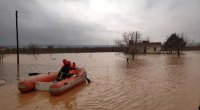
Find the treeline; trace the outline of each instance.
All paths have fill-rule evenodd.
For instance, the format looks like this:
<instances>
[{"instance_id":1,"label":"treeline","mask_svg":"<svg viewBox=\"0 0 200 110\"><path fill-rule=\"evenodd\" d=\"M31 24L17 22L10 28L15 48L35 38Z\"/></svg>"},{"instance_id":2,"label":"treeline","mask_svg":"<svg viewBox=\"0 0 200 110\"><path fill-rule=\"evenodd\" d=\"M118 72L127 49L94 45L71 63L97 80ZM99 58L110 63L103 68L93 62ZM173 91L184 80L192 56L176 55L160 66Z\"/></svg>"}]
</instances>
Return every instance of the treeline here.
<instances>
[{"instance_id":1,"label":"treeline","mask_svg":"<svg viewBox=\"0 0 200 110\"><path fill-rule=\"evenodd\" d=\"M20 48L19 51L20 54L34 54L49 53L83 53L98 52L118 52L122 50L118 47L68 47L66 48ZM13 49L7 49L2 53L7 54L12 54L16 53L16 48L11 48Z\"/></svg>"},{"instance_id":2,"label":"treeline","mask_svg":"<svg viewBox=\"0 0 200 110\"><path fill-rule=\"evenodd\" d=\"M184 51L196 51L196 50L200 51L200 45L196 45L198 46L186 46L184 49Z\"/></svg>"},{"instance_id":3,"label":"treeline","mask_svg":"<svg viewBox=\"0 0 200 110\"><path fill-rule=\"evenodd\" d=\"M50 53L82 53L99 52L120 52L124 51L124 48L119 47L115 46L116 47L112 46L114 47L75 47L59 48L48 47L46 48L38 48L40 47L35 48L31 47L25 48L20 48L19 50L20 54L33 54ZM15 54L16 52L16 48L7 48L3 51L0 51L0 58L2 58L3 54ZM182 50L185 51L200 51L200 45L196 46L187 46ZM162 51L169 51L163 47L165 46L163 45L162 45Z\"/></svg>"},{"instance_id":4,"label":"treeline","mask_svg":"<svg viewBox=\"0 0 200 110\"><path fill-rule=\"evenodd\" d=\"M184 47L182 51L200 51L200 45L196 45L198 46L188 46ZM161 50L162 51L168 51L168 49L166 49L165 50L164 45L162 45ZM173 52L172 51L172 53L173 53Z\"/></svg>"}]
</instances>

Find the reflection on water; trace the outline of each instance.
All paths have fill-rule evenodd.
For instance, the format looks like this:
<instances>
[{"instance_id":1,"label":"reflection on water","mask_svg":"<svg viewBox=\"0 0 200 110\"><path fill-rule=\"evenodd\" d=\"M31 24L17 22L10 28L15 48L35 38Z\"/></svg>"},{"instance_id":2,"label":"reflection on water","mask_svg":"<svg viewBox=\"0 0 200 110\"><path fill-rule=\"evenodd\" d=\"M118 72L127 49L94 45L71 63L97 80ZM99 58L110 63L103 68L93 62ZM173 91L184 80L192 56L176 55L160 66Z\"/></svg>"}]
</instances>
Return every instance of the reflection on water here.
<instances>
[{"instance_id":1,"label":"reflection on water","mask_svg":"<svg viewBox=\"0 0 200 110\"><path fill-rule=\"evenodd\" d=\"M74 106L76 106L76 101L75 103L77 93L81 92L87 85L86 84L82 84L78 86L79 87L74 88L70 91L65 93L65 94L58 96L53 97L49 97L49 101L53 106L57 106L59 104L63 104L66 106L64 107L70 109Z\"/></svg>"},{"instance_id":2,"label":"reflection on water","mask_svg":"<svg viewBox=\"0 0 200 110\"><path fill-rule=\"evenodd\" d=\"M189 52L178 58L172 55L138 55L135 60L130 62L129 66L126 65L126 60L115 55L117 53L96 53L66 54L41 54L36 56L28 55L21 55L19 75L16 70L16 55L8 55L4 60L4 64L0 66L0 78L8 80L7 84L0 87L0 105L5 110L17 109L21 110L30 109L28 110L35 109L70 110L133 110L146 110L144 109L153 110L197 110L199 104L200 98L200 55L195 53ZM60 96L51 96L48 92L36 91L25 94L21 94L17 89L16 83L18 78L22 78L27 77L27 74L31 72L44 72L57 71L60 69L63 57L75 62L77 65L85 68L92 83L90 84L82 84Z\"/></svg>"}]
</instances>

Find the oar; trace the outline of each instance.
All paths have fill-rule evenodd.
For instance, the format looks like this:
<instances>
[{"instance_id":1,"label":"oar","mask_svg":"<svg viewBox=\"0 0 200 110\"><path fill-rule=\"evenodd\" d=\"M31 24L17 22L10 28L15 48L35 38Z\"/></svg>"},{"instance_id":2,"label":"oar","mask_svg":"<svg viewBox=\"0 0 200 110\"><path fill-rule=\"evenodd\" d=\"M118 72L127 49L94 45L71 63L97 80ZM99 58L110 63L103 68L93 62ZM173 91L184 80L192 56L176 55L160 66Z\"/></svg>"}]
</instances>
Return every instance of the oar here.
<instances>
[{"instance_id":1,"label":"oar","mask_svg":"<svg viewBox=\"0 0 200 110\"><path fill-rule=\"evenodd\" d=\"M27 75L31 76L41 74L43 73L30 73Z\"/></svg>"},{"instance_id":2,"label":"oar","mask_svg":"<svg viewBox=\"0 0 200 110\"><path fill-rule=\"evenodd\" d=\"M89 80L91 79L89 79L86 77L85 77L88 83L92 82Z\"/></svg>"}]
</instances>

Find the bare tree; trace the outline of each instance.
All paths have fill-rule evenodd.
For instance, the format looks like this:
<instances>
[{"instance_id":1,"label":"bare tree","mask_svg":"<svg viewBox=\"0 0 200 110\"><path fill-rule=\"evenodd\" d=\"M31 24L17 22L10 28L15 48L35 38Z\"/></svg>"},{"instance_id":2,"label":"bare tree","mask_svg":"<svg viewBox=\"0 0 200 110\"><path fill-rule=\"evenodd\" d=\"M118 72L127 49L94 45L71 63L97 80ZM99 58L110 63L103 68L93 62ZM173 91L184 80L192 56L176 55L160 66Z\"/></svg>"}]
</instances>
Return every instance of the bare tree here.
<instances>
[{"instance_id":1,"label":"bare tree","mask_svg":"<svg viewBox=\"0 0 200 110\"><path fill-rule=\"evenodd\" d=\"M34 53L32 54L36 54L36 50L40 49L39 48L39 45L35 44L31 44L27 47Z\"/></svg>"},{"instance_id":2,"label":"bare tree","mask_svg":"<svg viewBox=\"0 0 200 110\"><path fill-rule=\"evenodd\" d=\"M121 48L121 50L120 54L126 57L127 61L127 65L128 64L128 60L131 56L132 59L134 59L137 52L137 45L139 40L141 36L141 33L137 31L133 32L124 32L122 35L122 39L118 40L116 40L116 44Z\"/></svg>"}]
</instances>

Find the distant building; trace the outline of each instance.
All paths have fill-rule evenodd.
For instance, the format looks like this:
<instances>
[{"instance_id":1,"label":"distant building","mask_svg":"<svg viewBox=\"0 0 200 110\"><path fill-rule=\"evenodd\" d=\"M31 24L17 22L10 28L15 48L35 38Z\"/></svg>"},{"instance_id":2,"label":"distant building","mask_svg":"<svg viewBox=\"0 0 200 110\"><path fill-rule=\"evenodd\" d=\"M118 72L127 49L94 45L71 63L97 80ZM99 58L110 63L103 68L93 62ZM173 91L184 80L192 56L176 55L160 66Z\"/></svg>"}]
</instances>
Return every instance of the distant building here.
<instances>
[{"instance_id":1,"label":"distant building","mask_svg":"<svg viewBox=\"0 0 200 110\"><path fill-rule=\"evenodd\" d=\"M2 52L6 50L6 48L2 47L0 47L0 51Z\"/></svg>"},{"instance_id":2,"label":"distant building","mask_svg":"<svg viewBox=\"0 0 200 110\"><path fill-rule=\"evenodd\" d=\"M137 53L144 54L157 54L161 53L161 42L155 42L143 41L141 42L140 42L136 44L130 42L130 47L131 45L134 49L136 46L137 50Z\"/></svg>"}]
</instances>

